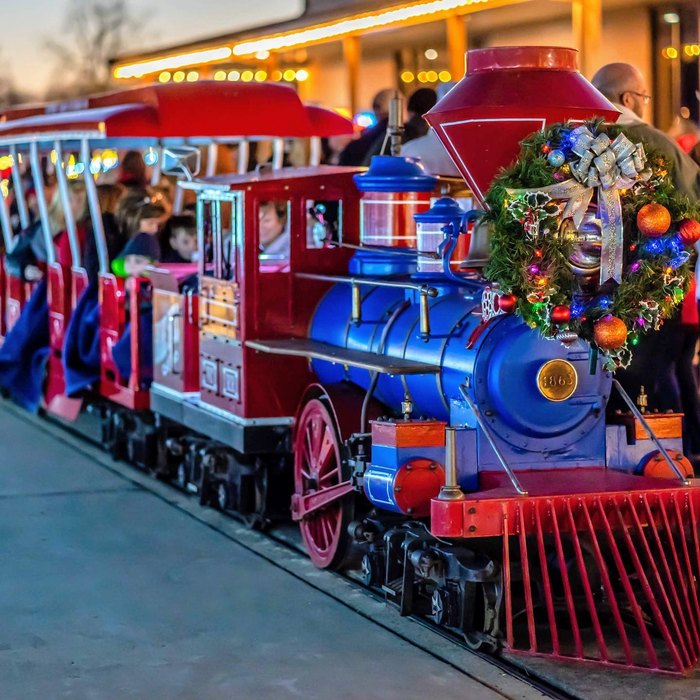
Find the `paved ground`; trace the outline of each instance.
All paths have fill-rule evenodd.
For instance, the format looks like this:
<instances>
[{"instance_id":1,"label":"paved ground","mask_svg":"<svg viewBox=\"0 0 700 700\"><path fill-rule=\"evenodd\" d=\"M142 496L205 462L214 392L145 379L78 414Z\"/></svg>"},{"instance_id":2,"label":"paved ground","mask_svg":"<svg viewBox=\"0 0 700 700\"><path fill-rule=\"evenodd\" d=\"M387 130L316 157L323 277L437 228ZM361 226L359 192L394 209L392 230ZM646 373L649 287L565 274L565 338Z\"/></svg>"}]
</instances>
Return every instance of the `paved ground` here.
<instances>
[{"instance_id":1,"label":"paved ground","mask_svg":"<svg viewBox=\"0 0 700 700\"><path fill-rule=\"evenodd\" d=\"M528 698L541 697L527 686L486 669L487 687L318 590L313 577L323 582L336 577L308 571L308 563L293 563L307 571L306 580L271 563L195 517L164 495L143 488L144 479L109 469L105 459L65 443L49 426L30 424L0 405L0 700L89 699L286 699L457 699ZM485 664L464 654L459 663L474 676Z\"/></svg>"}]
</instances>

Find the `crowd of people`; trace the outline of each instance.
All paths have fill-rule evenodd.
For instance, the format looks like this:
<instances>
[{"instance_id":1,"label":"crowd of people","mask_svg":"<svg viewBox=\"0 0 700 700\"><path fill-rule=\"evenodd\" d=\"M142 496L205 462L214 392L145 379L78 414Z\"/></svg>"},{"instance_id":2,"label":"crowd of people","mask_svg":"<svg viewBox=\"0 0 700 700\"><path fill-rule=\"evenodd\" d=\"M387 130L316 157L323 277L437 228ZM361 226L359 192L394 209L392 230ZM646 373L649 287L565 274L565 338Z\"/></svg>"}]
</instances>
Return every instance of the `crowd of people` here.
<instances>
[{"instance_id":1,"label":"crowd of people","mask_svg":"<svg viewBox=\"0 0 700 700\"><path fill-rule=\"evenodd\" d=\"M141 153L129 150L123 157L116 182L96 185L108 257L115 273L122 276L140 274L151 262L192 262L196 257L197 242L195 217L191 211L172 216L172 203L169 186L150 186L148 182L146 166ZM30 218L29 226L17 231L13 249L6 254L5 265L9 273L25 281L36 282L43 278L48 258L46 241L38 215L35 192L29 189L27 199ZM71 215L75 222L83 265L91 281L96 280L99 268L99 259L84 182L74 180L68 184ZM53 240L55 260L67 269L72 263L66 219L58 189L48 177L45 192L50 232Z\"/></svg>"}]
</instances>

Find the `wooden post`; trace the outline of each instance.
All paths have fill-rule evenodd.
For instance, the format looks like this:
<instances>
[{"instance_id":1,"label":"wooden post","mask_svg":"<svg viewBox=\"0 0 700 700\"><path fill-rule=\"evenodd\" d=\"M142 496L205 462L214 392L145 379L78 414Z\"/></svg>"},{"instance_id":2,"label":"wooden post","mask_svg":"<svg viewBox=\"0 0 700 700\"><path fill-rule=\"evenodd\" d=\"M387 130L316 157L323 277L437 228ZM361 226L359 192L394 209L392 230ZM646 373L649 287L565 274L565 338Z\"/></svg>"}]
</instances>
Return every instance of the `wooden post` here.
<instances>
[{"instance_id":1,"label":"wooden post","mask_svg":"<svg viewBox=\"0 0 700 700\"><path fill-rule=\"evenodd\" d=\"M572 25L575 41L580 53L579 58L579 67L581 72L586 78L590 79L595 71L599 67L599 54L602 38L602 0L572 0Z\"/></svg>"},{"instance_id":2,"label":"wooden post","mask_svg":"<svg viewBox=\"0 0 700 700\"><path fill-rule=\"evenodd\" d=\"M468 31L468 18L462 15L454 14L448 16L445 21L446 25L446 31L448 55L449 59L449 70L453 81L460 81L464 75L465 69L465 56L468 45L467 37Z\"/></svg>"},{"instance_id":3,"label":"wooden post","mask_svg":"<svg viewBox=\"0 0 700 700\"><path fill-rule=\"evenodd\" d=\"M343 39L343 52L347 73L347 78L348 98L352 116L357 112L359 105L359 77L361 57L361 45L359 36L349 36Z\"/></svg>"}]
</instances>

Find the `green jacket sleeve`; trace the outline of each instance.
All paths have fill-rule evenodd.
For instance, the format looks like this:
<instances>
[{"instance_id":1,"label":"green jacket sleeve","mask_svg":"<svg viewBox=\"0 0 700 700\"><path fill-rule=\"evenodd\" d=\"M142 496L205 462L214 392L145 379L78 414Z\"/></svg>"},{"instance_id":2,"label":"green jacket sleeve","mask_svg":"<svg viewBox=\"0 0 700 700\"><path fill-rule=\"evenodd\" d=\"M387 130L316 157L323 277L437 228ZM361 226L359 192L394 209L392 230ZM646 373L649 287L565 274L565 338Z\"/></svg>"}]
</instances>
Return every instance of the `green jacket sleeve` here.
<instances>
[{"instance_id":1,"label":"green jacket sleeve","mask_svg":"<svg viewBox=\"0 0 700 700\"><path fill-rule=\"evenodd\" d=\"M677 189L691 199L696 201L700 199L700 169L693 159L678 147L675 142L660 130L645 124L624 127L626 131L632 136L647 143L649 147L659 152L666 157L672 167L671 175Z\"/></svg>"}]
</instances>

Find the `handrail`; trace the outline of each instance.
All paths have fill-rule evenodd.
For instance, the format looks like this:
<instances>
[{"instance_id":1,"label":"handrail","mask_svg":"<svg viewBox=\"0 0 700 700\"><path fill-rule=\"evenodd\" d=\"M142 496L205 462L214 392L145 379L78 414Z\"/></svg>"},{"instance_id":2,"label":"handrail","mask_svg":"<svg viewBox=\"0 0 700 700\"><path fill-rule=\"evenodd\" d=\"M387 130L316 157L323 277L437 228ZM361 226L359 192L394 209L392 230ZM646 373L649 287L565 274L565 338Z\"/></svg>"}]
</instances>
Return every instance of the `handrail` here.
<instances>
[{"instance_id":1,"label":"handrail","mask_svg":"<svg viewBox=\"0 0 700 700\"><path fill-rule=\"evenodd\" d=\"M497 458L517 493L524 496L529 494L521 485L519 481L507 463L503 455L498 447L485 422L482 418L477 407L469 395L464 385L460 385L459 390L465 400L469 406L478 424L493 450Z\"/></svg>"},{"instance_id":2,"label":"handrail","mask_svg":"<svg viewBox=\"0 0 700 700\"><path fill-rule=\"evenodd\" d=\"M314 166L319 166L321 163L322 153L322 149L321 138L318 136L312 136L310 139L310 146L309 165L313 167Z\"/></svg>"},{"instance_id":3,"label":"handrail","mask_svg":"<svg viewBox=\"0 0 700 700\"><path fill-rule=\"evenodd\" d=\"M420 320L420 337L427 342L430 332L429 305L428 301L429 297L438 297L438 289L429 285L407 282L402 282L370 278L326 275L313 273L305 273L299 272L295 275L300 278L339 283L351 284L352 302L351 320L354 324L358 325L362 322L361 307L362 299L358 288L363 285L368 286L394 288L417 291L420 295L420 304L419 308Z\"/></svg>"},{"instance_id":4,"label":"handrail","mask_svg":"<svg viewBox=\"0 0 700 700\"><path fill-rule=\"evenodd\" d=\"M438 291L436 288L423 284L409 282L395 281L372 278L328 275L312 273L296 272L296 276L300 278L313 279L323 281L380 287L398 288L417 291L426 294L431 297L437 297Z\"/></svg>"},{"instance_id":5,"label":"handrail","mask_svg":"<svg viewBox=\"0 0 700 700\"><path fill-rule=\"evenodd\" d=\"M162 173L163 149L162 145L158 144L155 148L157 159L155 163L153 164L151 172L150 184L152 187L156 187L160 184Z\"/></svg>"},{"instance_id":6,"label":"handrail","mask_svg":"<svg viewBox=\"0 0 700 700\"><path fill-rule=\"evenodd\" d=\"M284 157L284 138L274 138L273 141L272 170L278 170L283 167Z\"/></svg>"},{"instance_id":7,"label":"handrail","mask_svg":"<svg viewBox=\"0 0 700 700\"><path fill-rule=\"evenodd\" d=\"M50 265L55 263L55 252L52 233L48 216L48 211L45 194L43 175L39 156L38 143L34 141L30 145L30 162L35 191L36 198L39 211L42 232L46 249L46 262Z\"/></svg>"},{"instance_id":8,"label":"handrail","mask_svg":"<svg viewBox=\"0 0 700 700\"><path fill-rule=\"evenodd\" d=\"M109 270L109 260L106 239L96 184L89 170L89 166L91 161L91 151L88 139L82 139L80 149L81 159L85 167L85 174L84 179L94 236L98 258L98 266L100 274L106 274Z\"/></svg>"},{"instance_id":9,"label":"handrail","mask_svg":"<svg viewBox=\"0 0 700 700\"><path fill-rule=\"evenodd\" d=\"M26 201L23 182L19 166L19 155L16 144L10 145L10 153L13 163L11 172L13 180L14 194L17 205L18 213L20 221L20 226L22 230L26 229L30 223L28 207Z\"/></svg>"},{"instance_id":10,"label":"handrail","mask_svg":"<svg viewBox=\"0 0 700 700\"><path fill-rule=\"evenodd\" d=\"M4 192L0 192L0 225L2 229L2 233L6 252L10 252L14 246L14 238L7 197L5 196Z\"/></svg>"},{"instance_id":11,"label":"handrail","mask_svg":"<svg viewBox=\"0 0 700 700\"><path fill-rule=\"evenodd\" d=\"M689 484L685 475L680 470L668 453L658 438L654 433L642 414L617 379L613 378L612 382L635 417L642 425L648 433L651 439L662 454L674 472L685 486Z\"/></svg>"},{"instance_id":12,"label":"handrail","mask_svg":"<svg viewBox=\"0 0 700 700\"><path fill-rule=\"evenodd\" d=\"M425 252L420 252L414 249L406 248L396 248L368 245L359 245L347 243L340 241L328 241L330 247L344 248L353 250L368 251L376 253L394 255L402 255L411 257L415 259L419 256L437 260L442 257L437 253Z\"/></svg>"},{"instance_id":13,"label":"handrail","mask_svg":"<svg viewBox=\"0 0 700 700\"><path fill-rule=\"evenodd\" d=\"M212 140L207 145L207 161L205 175L206 177L210 177L216 174L219 147L217 142Z\"/></svg>"},{"instance_id":14,"label":"handrail","mask_svg":"<svg viewBox=\"0 0 700 700\"><path fill-rule=\"evenodd\" d=\"M63 152L63 143L59 140L54 141L54 148L56 152L56 174L59 193L64 214L65 224L69 242L72 262L72 266L81 267L81 253L74 213L71 204L68 182L65 168ZM88 168L86 168L85 173L86 178L91 176Z\"/></svg>"}]
</instances>

